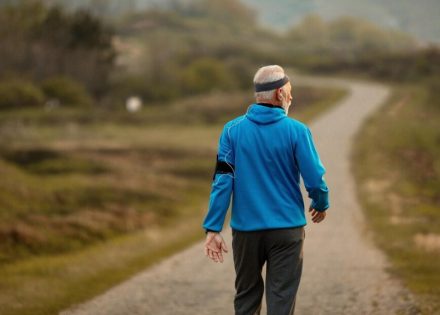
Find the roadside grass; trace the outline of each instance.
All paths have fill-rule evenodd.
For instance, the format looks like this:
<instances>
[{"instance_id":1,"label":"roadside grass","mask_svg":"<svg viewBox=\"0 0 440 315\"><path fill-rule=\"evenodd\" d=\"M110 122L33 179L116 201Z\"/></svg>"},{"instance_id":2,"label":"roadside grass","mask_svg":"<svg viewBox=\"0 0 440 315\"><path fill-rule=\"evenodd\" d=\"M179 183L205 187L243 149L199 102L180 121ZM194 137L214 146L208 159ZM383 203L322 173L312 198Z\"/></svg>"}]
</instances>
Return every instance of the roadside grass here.
<instances>
[{"instance_id":1,"label":"roadside grass","mask_svg":"<svg viewBox=\"0 0 440 315\"><path fill-rule=\"evenodd\" d=\"M91 298L165 257L205 237L201 225L207 206L218 141L222 126L227 120L244 113L248 105L252 103L252 92L237 92L226 96L218 93L201 96L162 106L149 106L134 115L121 110L95 110L91 112L62 108L49 111L38 109L0 112L0 315L53 314L71 305ZM297 107L289 115L305 122L328 109L345 95L345 90L305 87L297 87Z\"/></svg>"},{"instance_id":2,"label":"roadside grass","mask_svg":"<svg viewBox=\"0 0 440 315\"><path fill-rule=\"evenodd\" d=\"M188 192L186 196L187 200L182 200L184 206L180 208L180 214L185 216L185 225L174 218L132 233L118 236L103 242L96 243L84 249L60 255L42 256L29 259L13 264L6 265L0 268L1 285L0 306L0 314L33 314L38 315L57 314L60 310L98 294L163 258L181 250L196 241L200 239L199 221L202 214L200 204L201 200L208 191L200 185L195 185L192 192Z\"/></svg>"},{"instance_id":3,"label":"roadside grass","mask_svg":"<svg viewBox=\"0 0 440 315\"><path fill-rule=\"evenodd\" d=\"M416 296L420 308L423 314L438 314L440 310L440 159L440 107L437 99L431 97L426 86L422 84L395 86L393 94L383 107L368 120L356 138L354 152L353 167L358 186L358 194L378 245L386 252L392 263L391 272L397 275Z\"/></svg>"}]
</instances>

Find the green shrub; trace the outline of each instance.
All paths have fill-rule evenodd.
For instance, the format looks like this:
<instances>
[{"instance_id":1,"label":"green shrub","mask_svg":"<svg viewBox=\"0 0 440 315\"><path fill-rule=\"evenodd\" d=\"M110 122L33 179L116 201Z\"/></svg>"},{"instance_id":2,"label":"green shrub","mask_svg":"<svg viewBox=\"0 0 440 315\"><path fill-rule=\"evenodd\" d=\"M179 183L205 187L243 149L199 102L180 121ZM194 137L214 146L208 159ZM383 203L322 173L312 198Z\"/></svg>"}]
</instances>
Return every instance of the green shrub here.
<instances>
[{"instance_id":1,"label":"green shrub","mask_svg":"<svg viewBox=\"0 0 440 315\"><path fill-rule=\"evenodd\" d=\"M199 93L208 92L214 90L226 90L235 86L234 82L234 78L223 63L217 60L210 58L204 58L194 62L185 69L182 74L182 86L185 93Z\"/></svg>"},{"instance_id":2,"label":"green shrub","mask_svg":"<svg viewBox=\"0 0 440 315\"><path fill-rule=\"evenodd\" d=\"M40 89L33 84L32 82L20 79L14 79L10 80L0 81L0 109L10 109L42 105L44 101L44 96Z\"/></svg>"},{"instance_id":3,"label":"green shrub","mask_svg":"<svg viewBox=\"0 0 440 315\"><path fill-rule=\"evenodd\" d=\"M61 105L66 105L70 106L75 105L90 105L92 101L89 95L83 85L76 81L68 77L61 76L57 76L46 80L41 83L41 87L44 93L48 99L57 99Z\"/></svg>"}]
</instances>

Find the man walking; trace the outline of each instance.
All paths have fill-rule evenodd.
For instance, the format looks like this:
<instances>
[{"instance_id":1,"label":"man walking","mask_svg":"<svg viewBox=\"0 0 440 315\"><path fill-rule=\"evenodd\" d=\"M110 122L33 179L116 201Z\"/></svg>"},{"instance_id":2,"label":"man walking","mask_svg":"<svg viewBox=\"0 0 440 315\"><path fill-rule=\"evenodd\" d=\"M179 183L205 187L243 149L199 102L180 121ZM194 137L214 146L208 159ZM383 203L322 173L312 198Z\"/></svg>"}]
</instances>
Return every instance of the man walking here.
<instances>
[{"instance_id":1,"label":"man walking","mask_svg":"<svg viewBox=\"0 0 440 315\"><path fill-rule=\"evenodd\" d=\"M233 259L236 273L234 305L235 315L247 315L260 314L264 285L262 277L262 267L266 262L266 299L268 315L290 315L294 313L296 297L302 273L304 230L306 223L304 204L300 189L300 174L303 179L308 195L312 200L309 210L313 222L318 223L324 220L329 205L328 198L328 188L324 179L325 169L315 148L311 133L308 127L302 123L287 116L292 101L290 80L279 65L261 67L255 75L254 80L256 103L250 105L245 115L240 116L226 123L220 137L216 165L213 179L208 211L202 225L206 231L205 254L215 262L223 262L223 256L228 250L221 234L227 210L233 195L231 218Z\"/></svg>"}]
</instances>

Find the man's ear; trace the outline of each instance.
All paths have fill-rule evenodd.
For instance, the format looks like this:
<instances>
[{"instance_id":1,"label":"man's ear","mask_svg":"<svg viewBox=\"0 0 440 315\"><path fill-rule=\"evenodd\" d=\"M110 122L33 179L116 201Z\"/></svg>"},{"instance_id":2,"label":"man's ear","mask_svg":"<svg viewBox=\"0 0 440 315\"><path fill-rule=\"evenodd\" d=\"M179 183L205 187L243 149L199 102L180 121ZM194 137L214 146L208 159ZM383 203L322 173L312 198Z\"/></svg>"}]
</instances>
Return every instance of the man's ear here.
<instances>
[{"instance_id":1,"label":"man's ear","mask_svg":"<svg viewBox=\"0 0 440 315\"><path fill-rule=\"evenodd\" d=\"M278 101L282 101L282 88L278 88L276 93L277 99Z\"/></svg>"}]
</instances>

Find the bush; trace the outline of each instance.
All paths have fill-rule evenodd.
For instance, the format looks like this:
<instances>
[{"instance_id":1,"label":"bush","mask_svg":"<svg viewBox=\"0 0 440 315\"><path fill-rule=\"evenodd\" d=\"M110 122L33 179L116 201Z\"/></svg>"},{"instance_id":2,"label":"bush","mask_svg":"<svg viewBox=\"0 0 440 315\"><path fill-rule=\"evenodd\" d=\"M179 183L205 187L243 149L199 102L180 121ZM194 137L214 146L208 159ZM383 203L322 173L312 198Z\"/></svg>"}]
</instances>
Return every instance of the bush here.
<instances>
[{"instance_id":1,"label":"bush","mask_svg":"<svg viewBox=\"0 0 440 315\"><path fill-rule=\"evenodd\" d=\"M223 63L217 60L209 58L204 58L194 62L185 69L182 74L182 85L184 94L195 93L202 93L214 90L225 90L230 89L235 86L234 78L228 70L223 64Z\"/></svg>"},{"instance_id":2,"label":"bush","mask_svg":"<svg viewBox=\"0 0 440 315\"><path fill-rule=\"evenodd\" d=\"M14 79L10 80L0 81L0 109L10 109L26 107L42 105L44 101L44 95L41 90L32 83L32 82L20 79Z\"/></svg>"},{"instance_id":3,"label":"bush","mask_svg":"<svg viewBox=\"0 0 440 315\"><path fill-rule=\"evenodd\" d=\"M47 99L57 99L61 105L66 105L70 106L75 105L91 105L92 101L89 95L84 87L78 82L68 77L59 76L48 79L42 82L41 87L45 94Z\"/></svg>"}]
</instances>

